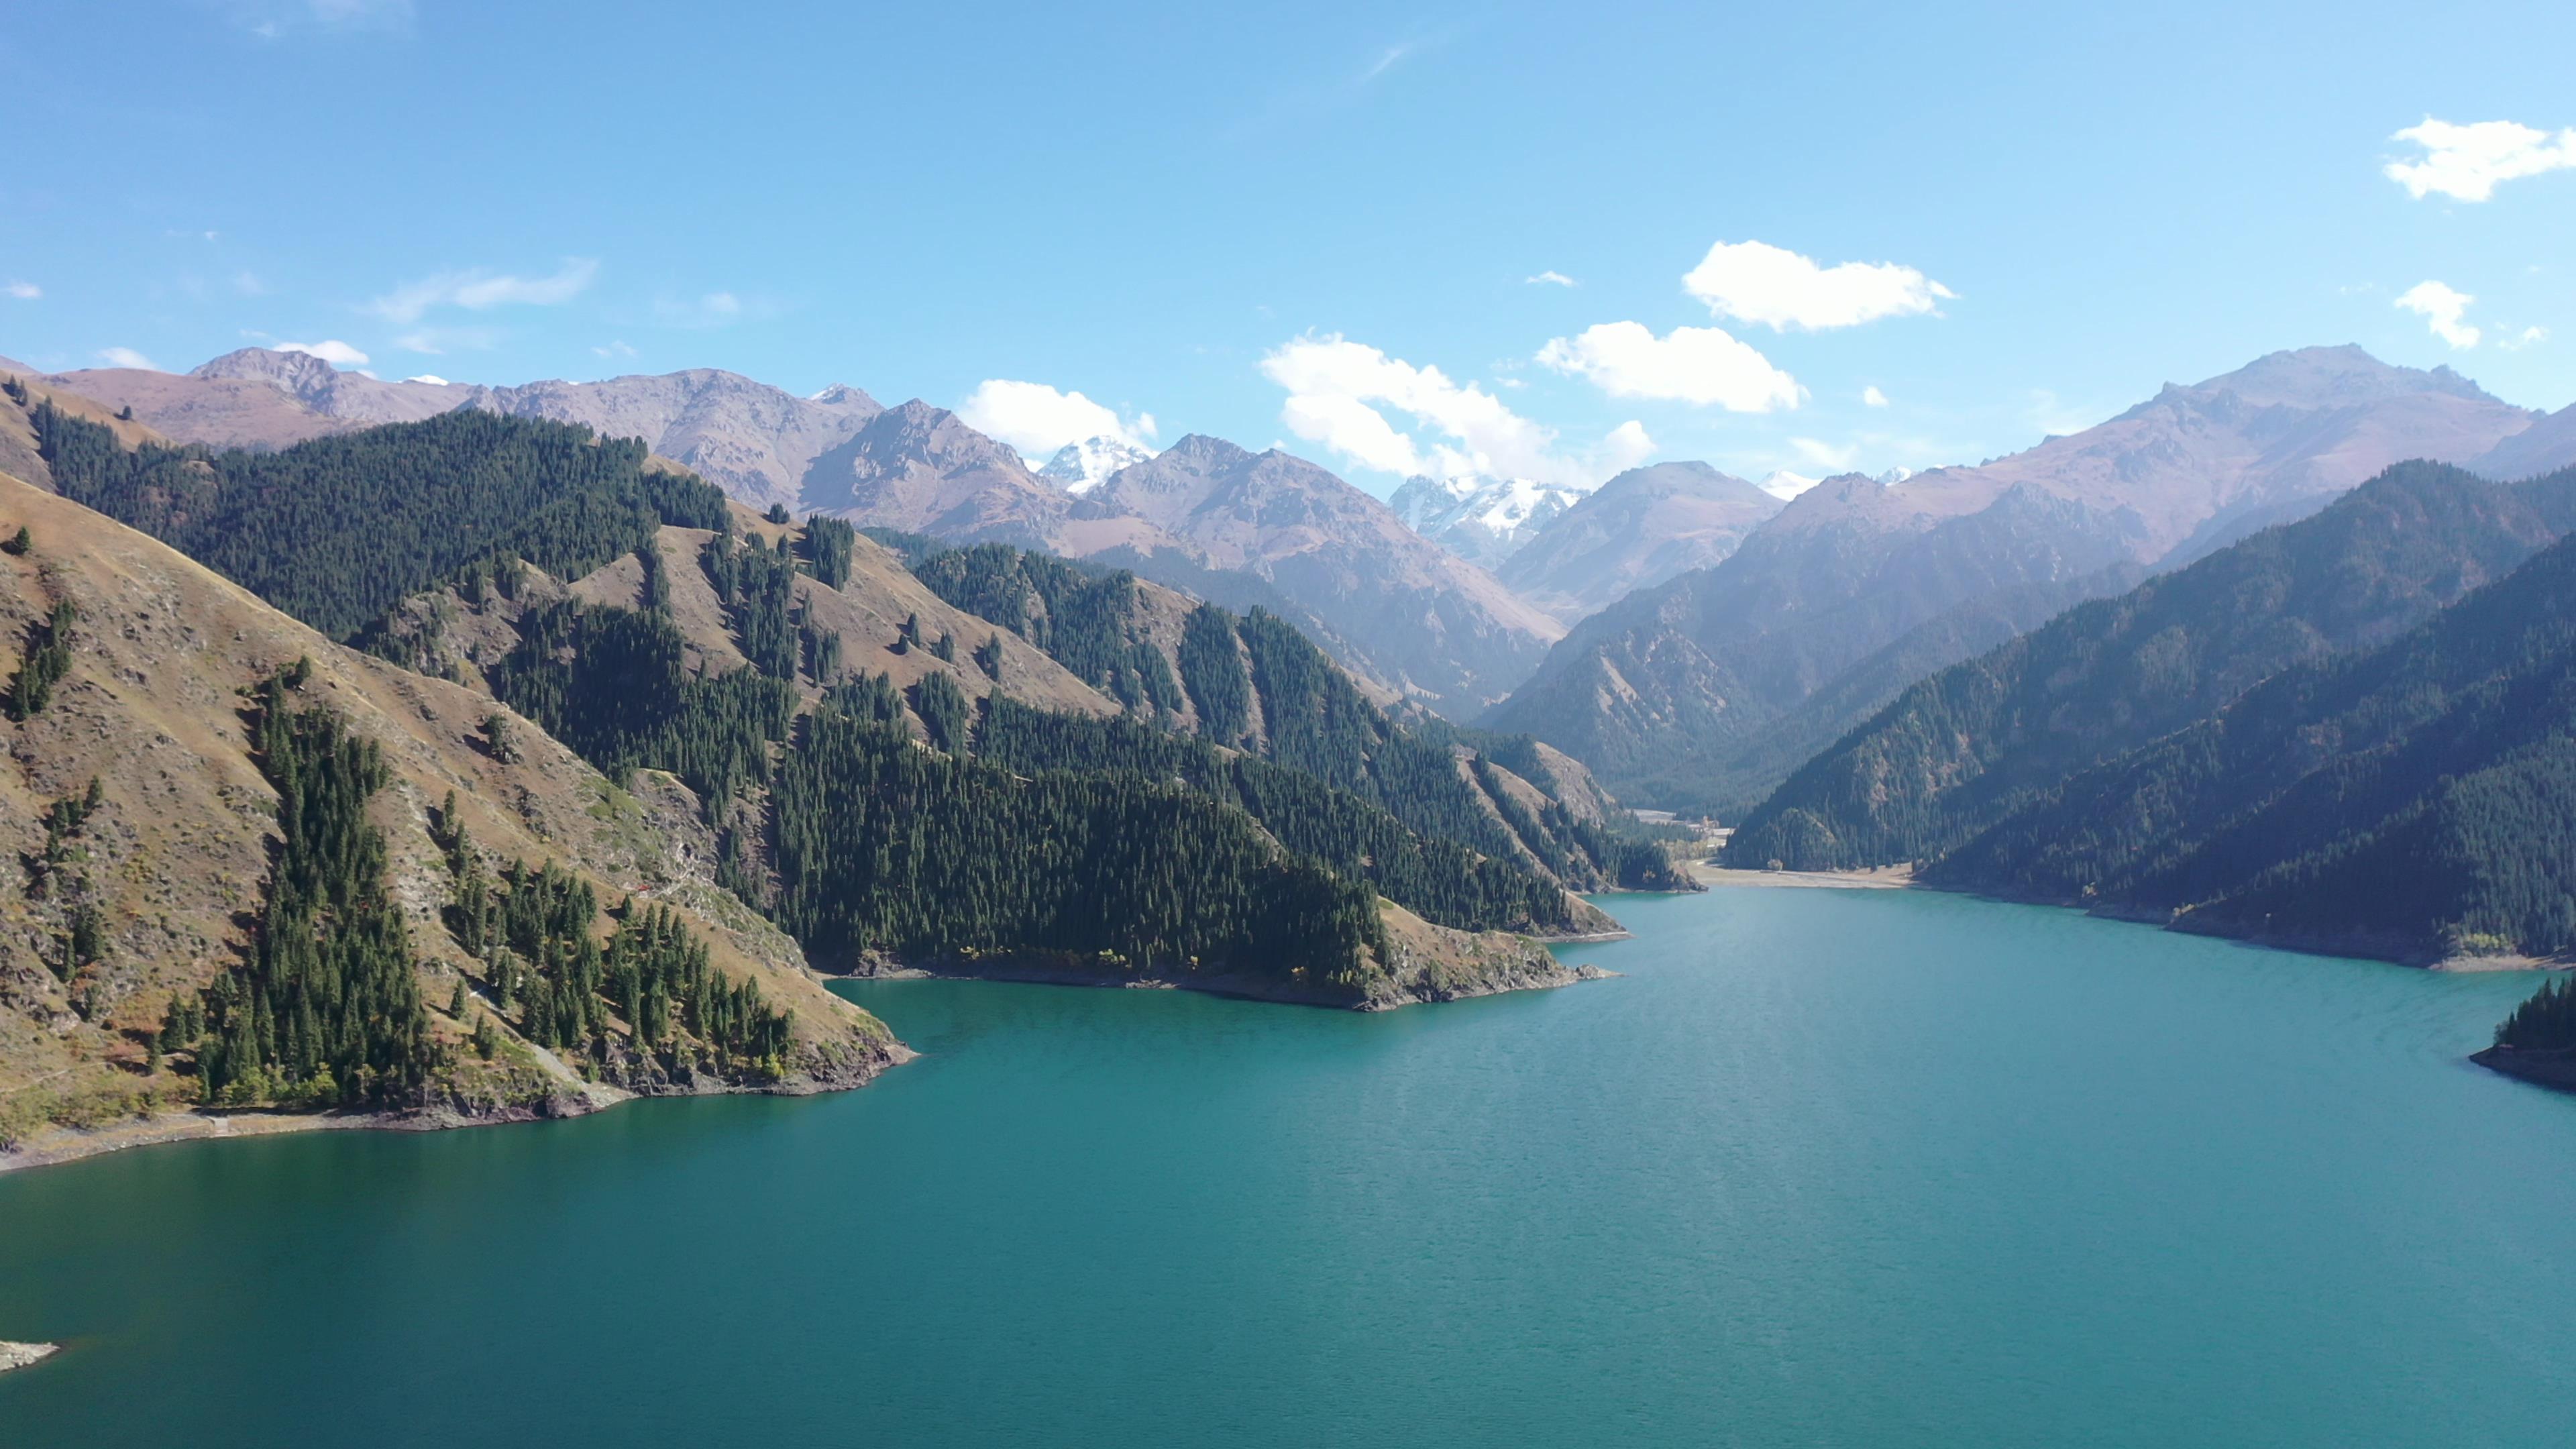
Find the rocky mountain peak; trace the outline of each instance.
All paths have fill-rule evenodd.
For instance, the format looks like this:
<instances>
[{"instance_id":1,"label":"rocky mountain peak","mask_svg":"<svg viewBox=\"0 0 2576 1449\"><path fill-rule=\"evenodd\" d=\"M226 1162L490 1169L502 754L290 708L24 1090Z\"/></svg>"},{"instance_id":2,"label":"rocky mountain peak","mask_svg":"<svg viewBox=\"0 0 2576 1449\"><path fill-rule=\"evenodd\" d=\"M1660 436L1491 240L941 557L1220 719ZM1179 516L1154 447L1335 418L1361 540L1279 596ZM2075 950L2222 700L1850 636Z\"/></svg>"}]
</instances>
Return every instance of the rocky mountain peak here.
<instances>
[{"instance_id":1,"label":"rocky mountain peak","mask_svg":"<svg viewBox=\"0 0 2576 1449\"><path fill-rule=\"evenodd\" d=\"M1123 439L1107 436L1097 436L1064 446L1038 471L1040 476L1056 483L1072 495L1088 493L1121 469L1149 460L1155 454Z\"/></svg>"}]
</instances>

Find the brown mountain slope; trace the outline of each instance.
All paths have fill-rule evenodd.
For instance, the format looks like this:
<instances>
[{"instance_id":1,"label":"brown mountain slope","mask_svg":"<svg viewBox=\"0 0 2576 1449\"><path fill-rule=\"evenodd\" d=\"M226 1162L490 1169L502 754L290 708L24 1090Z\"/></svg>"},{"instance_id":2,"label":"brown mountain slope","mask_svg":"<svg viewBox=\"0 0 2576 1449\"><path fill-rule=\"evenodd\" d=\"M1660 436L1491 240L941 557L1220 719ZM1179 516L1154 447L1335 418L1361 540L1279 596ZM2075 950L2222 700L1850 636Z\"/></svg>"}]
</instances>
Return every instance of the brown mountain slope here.
<instances>
[{"instance_id":1,"label":"brown mountain slope","mask_svg":"<svg viewBox=\"0 0 2576 1449\"><path fill-rule=\"evenodd\" d=\"M805 506L870 526L891 528L959 541L1001 541L1053 550L1070 508L1070 497L1032 473L1013 450L969 427L950 412L914 399L878 414L843 443L817 457L804 481Z\"/></svg>"},{"instance_id":2,"label":"brown mountain slope","mask_svg":"<svg viewBox=\"0 0 2576 1449\"><path fill-rule=\"evenodd\" d=\"M946 603L922 583L891 550L862 535L853 541L850 577L836 589L801 572L793 582L797 612L812 629L840 635L844 672L885 675L905 691L933 673L946 674L971 701L999 691L1041 709L1091 715L1115 714L1119 706L1018 635ZM644 585L642 562L630 554L568 585L529 571L514 593L471 599L452 588L412 598L370 642L371 649L418 671L474 684L521 641L515 623L527 609L568 595L586 604L640 609ZM666 525L657 537L672 618L686 643L688 667L721 674L746 665L724 607L699 561L713 533ZM772 524L747 507L734 504L733 532L771 544L800 534L798 526ZM897 647L907 621L915 621L925 643L954 639L954 658L942 660L932 648ZM996 639L1002 650L998 682L973 663L972 650ZM797 684L808 707L826 682L812 678L810 659Z\"/></svg>"},{"instance_id":3,"label":"brown mountain slope","mask_svg":"<svg viewBox=\"0 0 2576 1449\"><path fill-rule=\"evenodd\" d=\"M1674 462L1633 469L1616 476L1546 524L1495 571L1499 580L1522 597L1570 625L1640 588L1651 587L1690 569L1711 566L1730 556L1756 527L1781 511L1785 503L1751 483L1698 462Z\"/></svg>"},{"instance_id":4,"label":"brown mountain slope","mask_svg":"<svg viewBox=\"0 0 2576 1449\"><path fill-rule=\"evenodd\" d=\"M662 375L630 375L586 383L543 381L515 387L473 387L456 403L511 415L585 424L604 437L642 437L655 453L682 463L735 498L763 508L774 502L800 507L802 482L817 456L844 441L882 410L866 392L840 384L805 399L737 374L714 369L694 369Z\"/></svg>"},{"instance_id":5,"label":"brown mountain slope","mask_svg":"<svg viewBox=\"0 0 2576 1449\"><path fill-rule=\"evenodd\" d=\"M1181 541L1186 552L1205 567L1249 574L1287 596L1362 650L1363 669L1436 709L1470 711L1501 693L1533 666L1563 630L1557 621L1512 594L1487 573L1416 534L1387 506L1320 467L1277 450L1255 454L1219 439L1193 435L1153 459L1121 470L1072 505L1077 520L1138 519ZM1139 572L1152 573L1152 549L1139 545Z\"/></svg>"},{"instance_id":6,"label":"brown mountain slope","mask_svg":"<svg viewBox=\"0 0 2576 1449\"><path fill-rule=\"evenodd\" d=\"M2482 476L2507 482L2531 478L2576 465L2576 403L2534 421L2530 427L2503 440L2488 452L2465 465Z\"/></svg>"},{"instance_id":7,"label":"brown mountain slope","mask_svg":"<svg viewBox=\"0 0 2576 1449\"><path fill-rule=\"evenodd\" d=\"M0 366L0 473L52 490L51 470L40 454L30 414L45 401L81 419L108 427L126 449L170 441L139 421L119 418L115 410L76 393L47 383L39 377Z\"/></svg>"},{"instance_id":8,"label":"brown mountain slope","mask_svg":"<svg viewBox=\"0 0 2576 1449\"><path fill-rule=\"evenodd\" d=\"M1486 723L1542 736L1586 761L1623 797L1665 806L1721 810L1751 803L1780 782L1779 749L1755 750L1763 733L1895 642L1964 608L2029 628L2016 601L2046 600L2052 608L2131 584L2139 565L2177 566L2271 523L2301 517L2398 460L2474 458L2530 425L2530 414L2488 396L2455 373L2390 367L2349 346L2279 353L2192 387L2173 387L2106 424L1979 467L1934 470L1888 487L1855 475L1825 481L1760 526L1728 560L1633 595L1578 626ZM1857 715L1813 722L1817 729L1848 727L1884 700L1853 698ZM1968 653L1992 645L1991 628L1951 631ZM1930 650L1911 662L1928 671L1965 655ZM1832 742L1829 732L1802 742L1801 756Z\"/></svg>"},{"instance_id":9,"label":"brown mountain slope","mask_svg":"<svg viewBox=\"0 0 2576 1449\"><path fill-rule=\"evenodd\" d=\"M497 711L489 697L342 649L159 543L14 478L0 479L0 526L29 528L32 548L0 560L0 630L20 640L60 601L76 607L70 669L41 713L7 725L12 768L0 772L0 822L26 868L0 892L0 1118L10 1139L39 1154L82 1148L46 1134L45 1122L118 1127L107 1143L134 1136L130 1118L162 1109L146 1136L217 1133L223 1119L166 1112L188 1095L188 1083L168 1070L147 1073L145 1039L174 993L199 989L235 959L260 900L276 798L251 757L245 703L254 684L300 656L313 664L299 698L329 708L383 750L393 783L372 801L371 818L388 839L390 884L408 914L435 1036L451 1049L422 1123L584 1111L633 1091L804 1090L859 1083L902 1054L880 1023L819 988L791 943L712 885L713 844L691 796L665 776L639 774L636 794L618 789L532 726L517 722L508 759L495 758L483 722ZM453 790L465 825L492 863L553 861L589 881L604 904L638 893L679 910L727 979L757 981L766 999L793 1011L792 1046L781 1078L676 1076L621 1051L592 1081L508 1032L491 1063L460 1046L484 1006L453 1020L444 1010L468 961L436 914L453 887L430 815ZM52 802L79 797L98 779L99 807L50 850L44 817ZM98 913L100 949L64 975L58 942L83 907Z\"/></svg>"},{"instance_id":10,"label":"brown mountain slope","mask_svg":"<svg viewBox=\"0 0 2576 1449\"><path fill-rule=\"evenodd\" d=\"M389 422L414 421L460 407L587 425L604 437L637 437L754 506L799 502L799 483L817 455L847 438L881 409L865 392L839 384L807 399L720 369L695 369L663 375L629 375L592 382L543 381L508 387L429 382L389 382L342 370L307 354L247 347L215 358L184 375L133 369L92 369L54 375L43 380L116 409L131 406L136 419L174 439L219 447L280 448L312 438Z\"/></svg>"}]
</instances>

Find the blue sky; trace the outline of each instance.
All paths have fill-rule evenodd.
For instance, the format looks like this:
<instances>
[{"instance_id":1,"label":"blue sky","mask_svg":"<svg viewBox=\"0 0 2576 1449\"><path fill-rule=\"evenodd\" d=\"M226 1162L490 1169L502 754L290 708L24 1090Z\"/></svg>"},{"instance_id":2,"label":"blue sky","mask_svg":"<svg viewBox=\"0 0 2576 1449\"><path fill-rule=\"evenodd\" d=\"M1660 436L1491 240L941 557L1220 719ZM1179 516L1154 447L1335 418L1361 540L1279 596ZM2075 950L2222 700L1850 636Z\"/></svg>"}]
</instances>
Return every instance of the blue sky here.
<instances>
[{"instance_id":1,"label":"blue sky","mask_svg":"<svg viewBox=\"0 0 2576 1449\"><path fill-rule=\"evenodd\" d=\"M122 348L174 371L246 343L341 342L378 374L502 382L719 365L807 393L835 380L974 411L1024 446L1100 418L1162 444L1196 430L1316 456L1381 494L1409 462L1586 477L1637 457L1703 457L1744 475L1976 461L2286 346L2353 341L2396 363L2453 365L2509 401L2552 409L2576 400L2576 205L2576 6L2065 6L1896 14L1864 7L1245 7L536 5L425 0L92 0L26 7L0 36L14 162L0 174L0 354L62 370ZM2395 136L2428 120L2529 127L2470 134L2419 197L2384 168L2427 161L2430 148Z\"/></svg>"}]
</instances>

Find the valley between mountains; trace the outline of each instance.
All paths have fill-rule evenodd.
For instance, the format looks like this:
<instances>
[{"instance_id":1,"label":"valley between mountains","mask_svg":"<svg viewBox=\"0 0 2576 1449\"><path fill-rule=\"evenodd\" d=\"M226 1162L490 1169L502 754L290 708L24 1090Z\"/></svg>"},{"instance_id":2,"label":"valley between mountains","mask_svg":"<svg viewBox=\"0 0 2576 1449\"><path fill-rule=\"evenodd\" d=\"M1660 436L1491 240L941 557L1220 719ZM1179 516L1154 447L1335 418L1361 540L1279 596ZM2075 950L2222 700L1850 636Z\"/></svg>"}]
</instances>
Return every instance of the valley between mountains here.
<instances>
[{"instance_id":1,"label":"valley between mountains","mask_svg":"<svg viewBox=\"0 0 2576 1449\"><path fill-rule=\"evenodd\" d=\"M0 900L0 1164L33 1163L154 1138L326 1125L441 1126L581 1113L636 1096L855 1087L909 1055L887 1026L823 988L827 976L915 974L1192 990L1368 1011L1583 980L1543 944L1617 934L1602 893L1687 890L1712 816L1739 870L1912 870L1922 884L2079 906L2187 930L2419 962L2526 964L2576 956L2575 622L2566 619L2576 433L2461 379L2321 347L2274 355L2010 458L1898 477L1748 482L1700 462L1657 462L1584 489L1484 477L1415 478L1384 503L1306 459L1192 435L1157 453L1098 438L1035 466L943 409L836 386L803 398L718 370L508 387L374 379L299 353L246 348L181 375L117 368L45 375L0 359L0 602L16 652L1 810L20 868ZM2543 1080L2576 1056L2576 1006L2546 990L2503 1028L2489 1063Z\"/></svg>"}]
</instances>

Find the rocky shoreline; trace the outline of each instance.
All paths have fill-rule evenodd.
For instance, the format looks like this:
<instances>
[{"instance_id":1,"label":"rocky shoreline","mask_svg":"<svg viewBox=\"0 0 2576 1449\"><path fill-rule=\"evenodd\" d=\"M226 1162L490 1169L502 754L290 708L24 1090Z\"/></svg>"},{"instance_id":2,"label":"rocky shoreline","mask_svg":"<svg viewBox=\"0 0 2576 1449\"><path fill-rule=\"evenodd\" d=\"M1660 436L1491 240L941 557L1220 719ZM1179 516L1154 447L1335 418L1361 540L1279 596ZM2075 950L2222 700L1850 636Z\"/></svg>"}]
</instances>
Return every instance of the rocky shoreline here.
<instances>
[{"instance_id":1,"label":"rocky shoreline","mask_svg":"<svg viewBox=\"0 0 2576 1449\"><path fill-rule=\"evenodd\" d=\"M642 1098L719 1095L811 1095L857 1088L917 1055L896 1041L881 1052L830 1063L819 1074L802 1074L769 1084L728 1083L708 1075L694 1078L686 1086L635 1091L600 1083L568 1082L543 1095L484 1102L449 1099L402 1111L299 1113L256 1108L226 1109L194 1108L132 1119L94 1128L57 1127L34 1133L14 1148L0 1151L0 1173L48 1166L133 1148L178 1142L340 1130L429 1132L581 1117Z\"/></svg>"},{"instance_id":2,"label":"rocky shoreline","mask_svg":"<svg viewBox=\"0 0 2576 1449\"><path fill-rule=\"evenodd\" d=\"M2576 1092L2576 1051L2533 1051L2498 1045L2470 1055L2469 1061L2508 1077L2561 1091Z\"/></svg>"},{"instance_id":3,"label":"rocky shoreline","mask_svg":"<svg viewBox=\"0 0 2576 1449\"><path fill-rule=\"evenodd\" d=\"M1425 971L1417 979L1362 992L1334 987L1311 987L1247 973L1211 972L1178 977L1137 975L1076 960L1058 960L1026 954L928 962L863 961L849 979L898 980L942 979L1130 990L1185 990L1234 999L1362 1012L1382 1011L1527 990L1551 989L1615 975L1597 966L1562 964L1540 946L1528 958L1460 975ZM1610 940L1626 936L1622 933L1568 940Z\"/></svg>"},{"instance_id":4,"label":"rocky shoreline","mask_svg":"<svg viewBox=\"0 0 2576 1449\"><path fill-rule=\"evenodd\" d=\"M59 1345L47 1343L25 1343L0 1341L0 1373L30 1366L59 1352Z\"/></svg>"}]
</instances>

